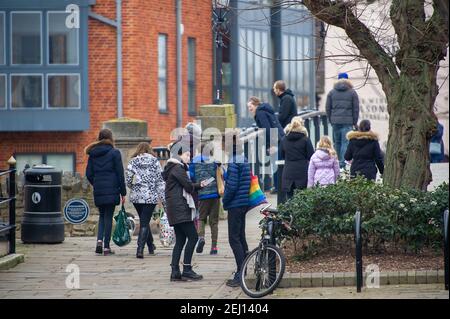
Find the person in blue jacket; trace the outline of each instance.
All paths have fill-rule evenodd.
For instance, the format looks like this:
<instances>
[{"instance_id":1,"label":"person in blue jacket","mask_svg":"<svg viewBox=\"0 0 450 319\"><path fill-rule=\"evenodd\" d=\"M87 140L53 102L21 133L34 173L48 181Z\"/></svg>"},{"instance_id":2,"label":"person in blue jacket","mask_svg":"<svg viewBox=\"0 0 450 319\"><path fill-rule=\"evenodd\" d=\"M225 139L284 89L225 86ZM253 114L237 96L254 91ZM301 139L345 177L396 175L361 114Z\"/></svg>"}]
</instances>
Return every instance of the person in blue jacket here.
<instances>
[{"instance_id":1,"label":"person in blue jacket","mask_svg":"<svg viewBox=\"0 0 450 319\"><path fill-rule=\"evenodd\" d=\"M439 163L443 161L444 157L444 147L443 138L444 128L442 124L438 122L437 130L431 138L430 144L431 143L433 143L440 146L438 147L439 151L440 152L436 152L434 148L430 147L430 155L431 163Z\"/></svg>"},{"instance_id":2,"label":"person in blue jacket","mask_svg":"<svg viewBox=\"0 0 450 319\"><path fill-rule=\"evenodd\" d=\"M238 287L241 273L241 269L245 256L248 251L248 247L245 235L245 222L246 214L249 208L249 194L251 178L250 166L247 160L243 154L243 146L239 139L237 132L234 131L226 135L225 142L226 150L229 154L229 158L225 180L225 189L222 201L224 209L228 211L228 231L229 243L232 249L236 261L237 269L233 279L226 282L227 286L234 287Z\"/></svg>"},{"instance_id":3,"label":"person in blue jacket","mask_svg":"<svg viewBox=\"0 0 450 319\"><path fill-rule=\"evenodd\" d=\"M99 133L97 141L87 146L85 152L89 157L86 169L86 176L93 188L94 194L94 202L99 210L99 217L96 253L107 255L114 254L110 247L110 243L112 227L112 220L115 206L125 202L126 190L123 165L120 151L114 147L113 133L108 129L102 129Z\"/></svg>"}]
</instances>

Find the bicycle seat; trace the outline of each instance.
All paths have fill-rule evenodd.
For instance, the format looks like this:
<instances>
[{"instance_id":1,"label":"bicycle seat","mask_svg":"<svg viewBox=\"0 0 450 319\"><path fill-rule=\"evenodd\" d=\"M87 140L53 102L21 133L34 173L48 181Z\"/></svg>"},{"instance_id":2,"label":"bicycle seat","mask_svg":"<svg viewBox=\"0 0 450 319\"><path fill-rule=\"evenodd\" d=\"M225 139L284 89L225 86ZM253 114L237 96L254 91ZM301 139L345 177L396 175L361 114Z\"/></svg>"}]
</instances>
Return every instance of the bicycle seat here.
<instances>
[{"instance_id":1,"label":"bicycle seat","mask_svg":"<svg viewBox=\"0 0 450 319\"><path fill-rule=\"evenodd\" d=\"M278 210L273 208L268 208L266 211L273 214L278 214Z\"/></svg>"}]
</instances>

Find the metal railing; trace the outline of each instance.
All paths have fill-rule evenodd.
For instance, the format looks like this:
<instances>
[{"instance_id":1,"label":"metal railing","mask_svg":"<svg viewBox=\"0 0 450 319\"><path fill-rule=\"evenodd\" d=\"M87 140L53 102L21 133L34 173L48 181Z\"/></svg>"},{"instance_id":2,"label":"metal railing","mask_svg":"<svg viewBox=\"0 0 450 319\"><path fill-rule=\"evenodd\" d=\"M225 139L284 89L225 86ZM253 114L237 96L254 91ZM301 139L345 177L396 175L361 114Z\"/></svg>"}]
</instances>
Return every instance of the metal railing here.
<instances>
[{"instance_id":1,"label":"metal railing","mask_svg":"<svg viewBox=\"0 0 450 319\"><path fill-rule=\"evenodd\" d=\"M8 176L9 174L8 185L8 197L0 197L0 205L8 203L9 207L9 224L0 224L0 234L7 234L8 238L9 246L9 254L14 254L16 251L16 204L15 206L16 198L16 161L12 158L8 161L9 165L9 170L0 170L0 177L5 175Z\"/></svg>"},{"instance_id":2,"label":"metal railing","mask_svg":"<svg viewBox=\"0 0 450 319\"><path fill-rule=\"evenodd\" d=\"M355 219L355 248L356 270L356 280L357 292L360 294L363 283L363 275L362 252L361 229L361 215L360 211L357 211L354 217Z\"/></svg>"},{"instance_id":3,"label":"metal railing","mask_svg":"<svg viewBox=\"0 0 450 319\"><path fill-rule=\"evenodd\" d=\"M444 267L445 285L445 289L449 291L449 269L450 265L449 264L449 239L448 235L449 221L449 211L447 208L444 213Z\"/></svg>"}]
</instances>

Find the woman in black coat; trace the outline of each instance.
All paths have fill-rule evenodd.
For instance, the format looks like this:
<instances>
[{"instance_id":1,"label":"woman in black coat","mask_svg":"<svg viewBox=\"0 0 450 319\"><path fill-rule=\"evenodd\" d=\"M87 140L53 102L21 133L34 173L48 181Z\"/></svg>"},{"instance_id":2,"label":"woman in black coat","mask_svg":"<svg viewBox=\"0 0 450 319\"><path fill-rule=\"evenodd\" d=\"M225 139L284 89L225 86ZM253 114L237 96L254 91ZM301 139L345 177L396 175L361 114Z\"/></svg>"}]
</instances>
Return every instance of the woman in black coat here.
<instances>
[{"instance_id":1,"label":"woman in black coat","mask_svg":"<svg viewBox=\"0 0 450 319\"><path fill-rule=\"evenodd\" d=\"M295 189L307 189L309 160L314 153L314 148L308 136L308 133L303 124L303 120L299 117L294 117L291 122L285 129L286 135L281 142L281 151L285 161L282 179L282 190L287 193L288 198L292 197Z\"/></svg>"},{"instance_id":2,"label":"woman in black coat","mask_svg":"<svg viewBox=\"0 0 450 319\"><path fill-rule=\"evenodd\" d=\"M192 183L188 174L188 164L190 161L190 145L179 140L170 147L171 157L167 162L162 175L165 182L165 202L169 224L174 227L176 242L173 250L171 266L172 268L171 281L199 280L204 278L192 270L191 262L194 249L198 239L197 231L195 227L194 220L196 213L196 208L192 193L202 187L203 183ZM182 251L186 244L183 265L183 273L180 272L179 263Z\"/></svg>"},{"instance_id":3,"label":"woman in black coat","mask_svg":"<svg viewBox=\"0 0 450 319\"><path fill-rule=\"evenodd\" d=\"M378 140L378 135L372 131L370 121L364 120L359 123L358 131L353 131L348 133L347 136L349 143L344 157L346 161L351 161L351 166L350 171L351 177L361 175L370 180L376 180L377 168L382 176L384 169L384 163L382 154Z\"/></svg>"},{"instance_id":4,"label":"woman in black coat","mask_svg":"<svg viewBox=\"0 0 450 319\"><path fill-rule=\"evenodd\" d=\"M97 141L86 147L85 152L89 157L86 172L86 176L94 190L94 201L99 210L99 217L96 253L105 255L114 254L110 247L113 214L116 206L121 202L124 203L126 194L125 180L123 166L120 151L114 148L114 144L112 132L108 129L102 129L99 134Z\"/></svg>"}]
</instances>

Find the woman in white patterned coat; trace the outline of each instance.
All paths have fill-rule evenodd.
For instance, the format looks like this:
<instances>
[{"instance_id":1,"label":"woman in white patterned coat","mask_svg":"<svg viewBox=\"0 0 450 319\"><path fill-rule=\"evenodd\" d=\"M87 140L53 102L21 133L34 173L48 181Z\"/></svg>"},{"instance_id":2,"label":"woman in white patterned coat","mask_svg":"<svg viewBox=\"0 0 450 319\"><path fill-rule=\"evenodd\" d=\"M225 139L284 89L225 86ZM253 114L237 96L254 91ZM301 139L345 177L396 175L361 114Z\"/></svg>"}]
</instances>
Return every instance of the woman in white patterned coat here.
<instances>
[{"instance_id":1,"label":"woman in white patterned coat","mask_svg":"<svg viewBox=\"0 0 450 319\"><path fill-rule=\"evenodd\" d=\"M127 186L131 189L130 196L130 201L135 207L140 219L140 229L138 237L136 258L143 258L145 243L148 246L149 254L153 255L155 248L149 224L154 210L159 200L164 202L164 197L165 183L161 174L162 171L161 166L157 158L150 153L152 153L150 145L145 142L139 144L128 165L126 171L126 180Z\"/></svg>"}]
</instances>

